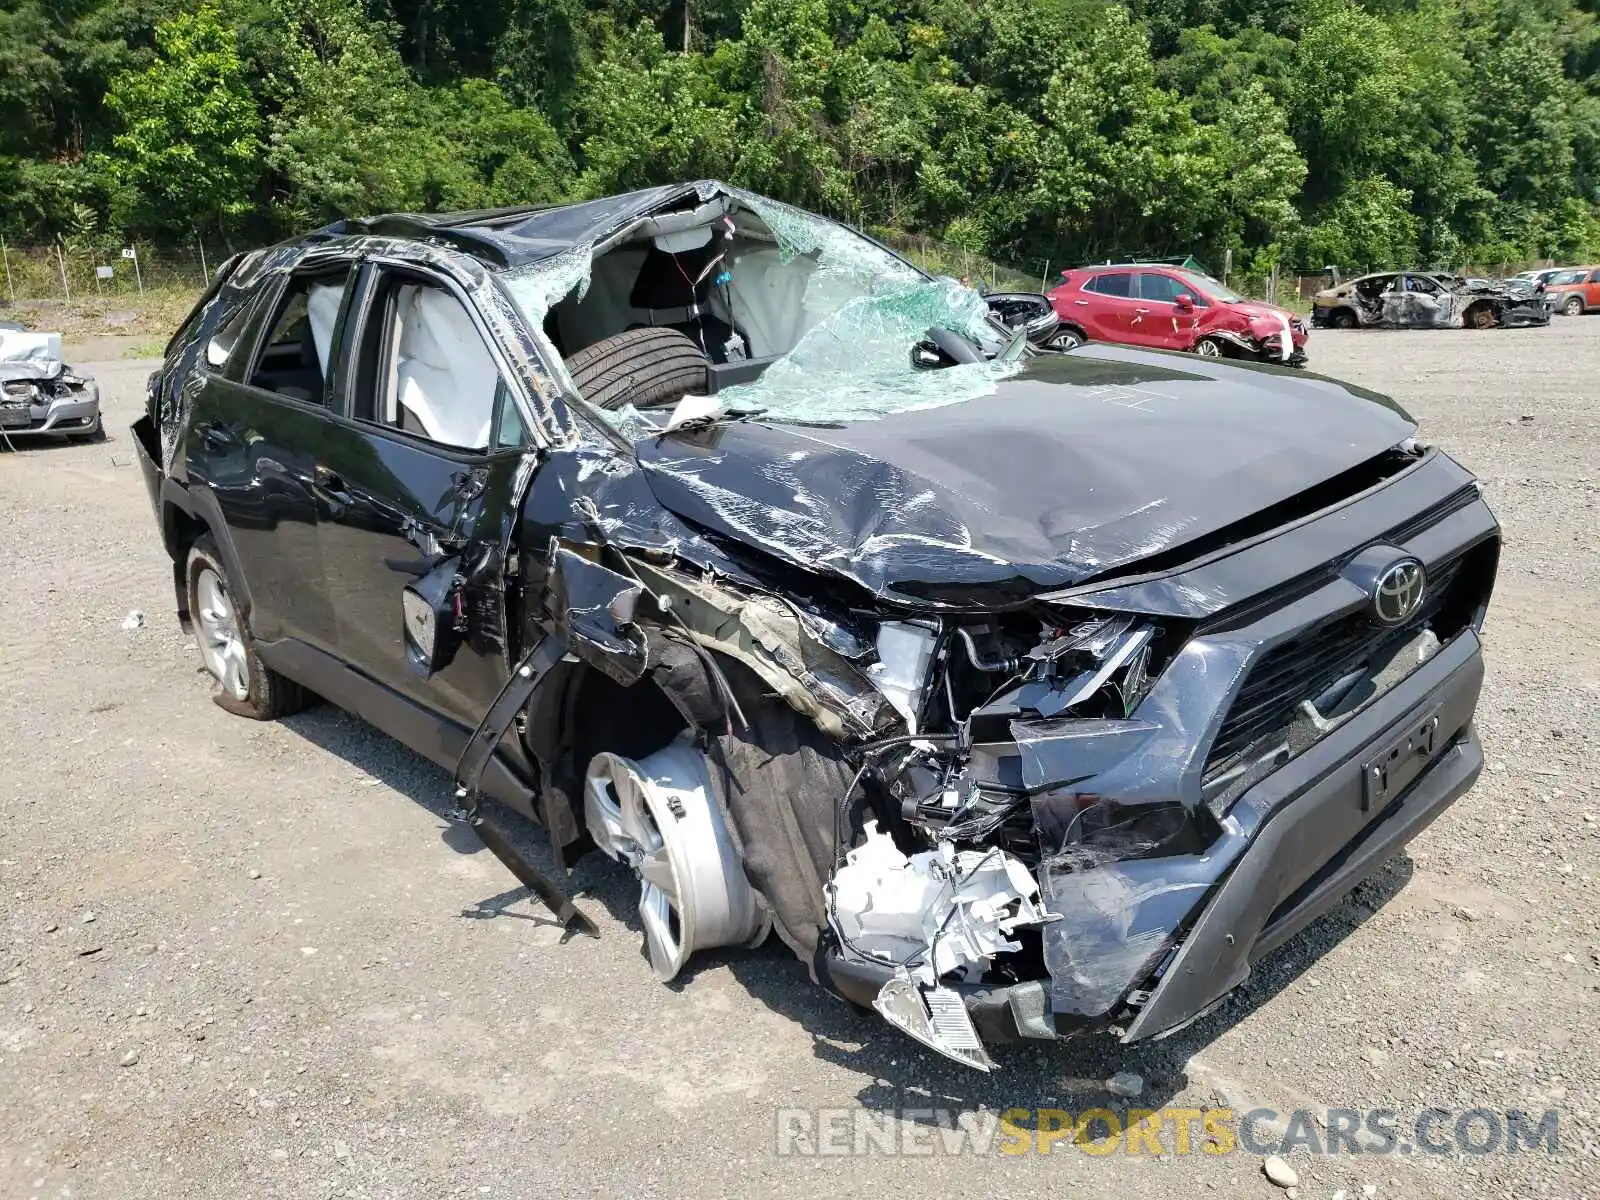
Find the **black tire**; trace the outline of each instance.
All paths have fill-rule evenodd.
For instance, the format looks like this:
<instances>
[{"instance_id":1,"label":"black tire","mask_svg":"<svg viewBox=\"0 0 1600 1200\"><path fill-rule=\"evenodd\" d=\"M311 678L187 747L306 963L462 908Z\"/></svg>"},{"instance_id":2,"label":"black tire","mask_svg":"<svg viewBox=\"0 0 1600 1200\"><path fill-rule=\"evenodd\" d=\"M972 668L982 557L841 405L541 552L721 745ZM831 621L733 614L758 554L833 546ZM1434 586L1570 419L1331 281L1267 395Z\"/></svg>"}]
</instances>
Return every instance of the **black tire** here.
<instances>
[{"instance_id":1,"label":"black tire","mask_svg":"<svg viewBox=\"0 0 1600 1200\"><path fill-rule=\"evenodd\" d=\"M595 343L567 357L567 367L580 394L595 406L612 411L630 403L639 409L658 408L672 404L686 394L706 391L708 359L692 339L679 331L658 327L631 329Z\"/></svg>"},{"instance_id":2,"label":"black tire","mask_svg":"<svg viewBox=\"0 0 1600 1200\"><path fill-rule=\"evenodd\" d=\"M1578 316L1583 314L1585 310L1584 302L1580 296L1571 296L1563 303L1563 312L1569 316Z\"/></svg>"},{"instance_id":3,"label":"black tire","mask_svg":"<svg viewBox=\"0 0 1600 1200\"><path fill-rule=\"evenodd\" d=\"M1071 327L1064 327L1051 334L1048 343L1048 347L1053 350L1064 352L1074 349L1081 345L1085 344L1088 340L1081 331Z\"/></svg>"},{"instance_id":4,"label":"black tire","mask_svg":"<svg viewBox=\"0 0 1600 1200\"><path fill-rule=\"evenodd\" d=\"M828 924L824 887L835 866L835 831L840 825L839 808L854 772L835 744L787 704L771 697L769 688L736 662L722 659L722 665L748 723L712 737L710 774L747 876L773 917L776 933L804 963L814 961L820 936Z\"/></svg>"},{"instance_id":5,"label":"black tire","mask_svg":"<svg viewBox=\"0 0 1600 1200\"><path fill-rule=\"evenodd\" d=\"M1338 329L1350 329L1356 327L1358 322L1355 314L1348 308L1340 307L1332 310L1329 314L1327 320L1330 327Z\"/></svg>"},{"instance_id":6,"label":"black tire","mask_svg":"<svg viewBox=\"0 0 1600 1200\"><path fill-rule=\"evenodd\" d=\"M220 706L237 715L259 720L271 720L300 711L308 705L308 695L300 685L265 666L257 654L245 619L235 610L239 639L243 654L247 689L243 697L231 694L211 669L203 648L202 658L218 684L215 700ZM215 575L231 602L234 588L211 535L205 534L197 538L190 551L186 568L186 589L188 609L195 624L196 637L203 647L206 636L198 596L198 583L206 571Z\"/></svg>"}]
</instances>

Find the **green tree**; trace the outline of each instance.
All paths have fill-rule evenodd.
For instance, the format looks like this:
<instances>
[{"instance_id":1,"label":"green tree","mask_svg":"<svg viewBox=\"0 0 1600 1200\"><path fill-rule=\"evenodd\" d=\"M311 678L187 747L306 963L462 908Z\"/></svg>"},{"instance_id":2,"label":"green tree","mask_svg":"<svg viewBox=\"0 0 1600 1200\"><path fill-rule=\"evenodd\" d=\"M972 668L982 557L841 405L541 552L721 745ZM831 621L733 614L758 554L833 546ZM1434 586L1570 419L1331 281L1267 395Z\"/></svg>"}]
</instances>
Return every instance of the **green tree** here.
<instances>
[{"instance_id":1,"label":"green tree","mask_svg":"<svg viewBox=\"0 0 1600 1200\"><path fill-rule=\"evenodd\" d=\"M194 13L179 15L156 29L157 59L145 69L121 74L113 82L105 101L122 126L112 137L106 161L116 188L113 218L117 223L172 230L221 224L250 210L253 186L260 170L262 124L254 97L245 79L234 30L223 22L217 5L207 3Z\"/></svg>"}]
</instances>

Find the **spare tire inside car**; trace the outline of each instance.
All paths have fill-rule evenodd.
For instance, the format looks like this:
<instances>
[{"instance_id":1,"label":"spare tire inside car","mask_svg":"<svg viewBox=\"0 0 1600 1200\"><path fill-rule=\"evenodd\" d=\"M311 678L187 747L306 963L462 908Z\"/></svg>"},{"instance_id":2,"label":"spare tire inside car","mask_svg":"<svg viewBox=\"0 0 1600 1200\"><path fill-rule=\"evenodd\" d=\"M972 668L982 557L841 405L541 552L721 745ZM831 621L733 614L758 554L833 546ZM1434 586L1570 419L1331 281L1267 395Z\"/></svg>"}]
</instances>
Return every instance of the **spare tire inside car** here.
<instances>
[{"instance_id":1,"label":"spare tire inside car","mask_svg":"<svg viewBox=\"0 0 1600 1200\"><path fill-rule=\"evenodd\" d=\"M708 358L690 337L676 330L662 327L633 328L595 343L567 357L567 366L580 394L596 406L612 411L631 403L638 408L655 408L673 404L685 394L706 391Z\"/></svg>"}]
</instances>

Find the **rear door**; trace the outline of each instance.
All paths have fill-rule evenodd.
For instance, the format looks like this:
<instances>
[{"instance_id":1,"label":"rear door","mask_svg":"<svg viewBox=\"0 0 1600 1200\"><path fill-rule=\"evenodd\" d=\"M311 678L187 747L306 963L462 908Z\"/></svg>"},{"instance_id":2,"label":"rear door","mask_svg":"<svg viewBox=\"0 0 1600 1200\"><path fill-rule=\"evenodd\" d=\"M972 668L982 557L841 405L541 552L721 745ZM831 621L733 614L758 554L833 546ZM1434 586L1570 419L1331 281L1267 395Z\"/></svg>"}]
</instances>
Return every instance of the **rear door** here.
<instances>
[{"instance_id":1,"label":"rear door","mask_svg":"<svg viewBox=\"0 0 1600 1200\"><path fill-rule=\"evenodd\" d=\"M1139 303L1134 297L1134 274L1126 269L1095 273L1083 285L1084 298L1088 304L1076 310L1082 315L1086 331L1091 339L1127 343L1131 337L1135 309Z\"/></svg>"},{"instance_id":2,"label":"rear door","mask_svg":"<svg viewBox=\"0 0 1600 1200\"><path fill-rule=\"evenodd\" d=\"M1587 276L1587 281L1584 286L1585 307L1592 310L1600 307L1600 267L1591 271Z\"/></svg>"},{"instance_id":3,"label":"rear door","mask_svg":"<svg viewBox=\"0 0 1600 1200\"><path fill-rule=\"evenodd\" d=\"M292 636L325 648L334 642L335 630L325 591L317 529L320 504L313 471L315 448L325 440L331 419L328 403L333 336L354 270L349 259L324 257L277 281L237 323L223 326L202 353L206 363L191 420L187 465L191 497L221 531L221 550L236 584L245 593L252 634L265 643Z\"/></svg>"},{"instance_id":4,"label":"rear door","mask_svg":"<svg viewBox=\"0 0 1600 1200\"><path fill-rule=\"evenodd\" d=\"M1185 351L1194 342L1195 311L1179 312L1176 298L1181 294L1189 295L1195 306L1203 302L1177 277L1158 271L1136 272L1135 283L1138 302L1134 310L1130 340L1138 344Z\"/></svg>"},{"instance_id":5,"label":"rear door","mask_svg":"<svg viewBox=\"0 0 1600 1200\"><path fill-rule=\"evenodd\" d=\"M348 350L339 364L346 421L316 452L315 475L327 507L320 530L322 555L344 660L377 682L463 725L474 726L506 679L506 624L503 545L528 438L502 358L468 299L447 280L404 264L375 262L365 266L348 319ZM464 641L453 660L429 679L417 673L408 662L403 630L403 588L451 558L467 581L456 610Z\"/></svg>"}]
</instances>

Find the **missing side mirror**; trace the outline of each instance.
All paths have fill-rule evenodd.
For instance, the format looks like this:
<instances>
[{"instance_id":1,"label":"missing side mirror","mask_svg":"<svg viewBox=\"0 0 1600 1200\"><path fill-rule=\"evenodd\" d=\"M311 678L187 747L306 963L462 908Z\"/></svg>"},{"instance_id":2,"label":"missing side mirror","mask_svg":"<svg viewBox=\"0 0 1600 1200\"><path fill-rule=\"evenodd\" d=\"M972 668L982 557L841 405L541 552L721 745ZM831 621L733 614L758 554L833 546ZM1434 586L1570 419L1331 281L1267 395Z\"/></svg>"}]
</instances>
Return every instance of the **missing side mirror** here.
<instances>
[{"instance_id":1,"label":"missing side mirror","mask_svg":"<svg viewBox=\"0 0 1600 1200\"><path fill-rule=\"evenodd\" d=\"M406 585L402 591L403 629L407 662L413 672L426 679L449 664L460 645L463 620L460 592L459 559L452 555L440 562L425 575Z\"/></svg>"}]
</instances>

